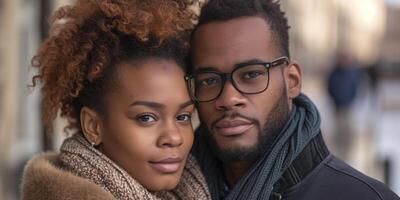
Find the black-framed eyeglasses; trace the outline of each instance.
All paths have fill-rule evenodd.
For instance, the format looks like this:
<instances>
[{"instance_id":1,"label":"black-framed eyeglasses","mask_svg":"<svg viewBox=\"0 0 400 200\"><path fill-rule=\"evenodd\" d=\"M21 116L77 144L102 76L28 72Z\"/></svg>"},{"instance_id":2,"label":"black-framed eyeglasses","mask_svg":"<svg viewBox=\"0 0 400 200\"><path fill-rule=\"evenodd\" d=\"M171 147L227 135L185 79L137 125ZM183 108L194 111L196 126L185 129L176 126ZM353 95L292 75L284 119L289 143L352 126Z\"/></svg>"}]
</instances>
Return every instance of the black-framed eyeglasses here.
<instances>
[{"instance_id":1,"label":"black-framed eyeglasses","mask_svg":"<svg viewBox=\"0 0 400 200\"><path fill-rule=\"evenodd\" d=\"M204 71L186 75L185 78L188 84L190 94L195 101L200 102L208 102L219 98L223 90L226 81L230 80L236 90L243 94L258 94L264 92L268 87L270 78L269 75L269 68L289 63L289 58L285 56L284 57L280 57L270 62L255 62L240 64L230 73L223 73L215 71Z\"/></svg>"}]
</instances>

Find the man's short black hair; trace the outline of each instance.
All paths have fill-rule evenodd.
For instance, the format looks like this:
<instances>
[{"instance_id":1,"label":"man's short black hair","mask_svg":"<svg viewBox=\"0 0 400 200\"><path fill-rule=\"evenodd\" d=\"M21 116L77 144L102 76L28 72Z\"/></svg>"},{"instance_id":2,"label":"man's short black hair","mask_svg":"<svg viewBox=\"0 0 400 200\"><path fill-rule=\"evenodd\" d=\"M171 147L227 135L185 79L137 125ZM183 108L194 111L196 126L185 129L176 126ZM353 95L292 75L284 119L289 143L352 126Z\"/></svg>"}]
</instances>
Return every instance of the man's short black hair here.
<instances>
[{"instance_id":1,"label":"man's short black hair","mask_svg":"<svg viewBox=\"0 0 400 200\"><path fill-rule=\"evenodd\" d=\"M202 7L197 27L210 22L221 21L225 21L240 17L253 16L258 16L263 18L269 25L271 29L273 36L280 48L281 53L288 57L289 57L289 37L288 30L289 28L287 19L284 12L281 10L279 1L271 0L210 0Z\"/></svg>"}]
</instances>

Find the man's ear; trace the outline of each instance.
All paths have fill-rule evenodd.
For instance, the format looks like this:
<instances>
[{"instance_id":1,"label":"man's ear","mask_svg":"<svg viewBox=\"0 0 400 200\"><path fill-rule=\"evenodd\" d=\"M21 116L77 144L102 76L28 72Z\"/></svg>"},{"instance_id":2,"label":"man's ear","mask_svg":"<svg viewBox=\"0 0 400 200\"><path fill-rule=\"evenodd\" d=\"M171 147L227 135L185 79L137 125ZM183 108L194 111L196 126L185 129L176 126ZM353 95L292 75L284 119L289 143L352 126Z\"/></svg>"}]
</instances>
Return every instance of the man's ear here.
<instances>
[{"instance_id":1,"label":"man's ear","mask_svg":"<svg viewBox=\"0 0 400 200\"><path fill-rule=\"evenodd\" d=\"M99 145L102 141L101 135L102 129L102 123L100 115L95 111L87 107L83 107L81 110L80 115L80 121L82 129L82 131L86 139L93 145Z\"/></svg>"},{"instance_id":2,"label":"man's ear","mask_svg":"<svg viewBox=\"0 0 400 200\"><path fill-rule=\"evenodd\" d=\"M292 100L299 95L301 91L302 81L302 75L301 68L299 64L295 62L290 62L285 71L285 77L287 93L289 100Z\"/></svg>"}]
</instances>

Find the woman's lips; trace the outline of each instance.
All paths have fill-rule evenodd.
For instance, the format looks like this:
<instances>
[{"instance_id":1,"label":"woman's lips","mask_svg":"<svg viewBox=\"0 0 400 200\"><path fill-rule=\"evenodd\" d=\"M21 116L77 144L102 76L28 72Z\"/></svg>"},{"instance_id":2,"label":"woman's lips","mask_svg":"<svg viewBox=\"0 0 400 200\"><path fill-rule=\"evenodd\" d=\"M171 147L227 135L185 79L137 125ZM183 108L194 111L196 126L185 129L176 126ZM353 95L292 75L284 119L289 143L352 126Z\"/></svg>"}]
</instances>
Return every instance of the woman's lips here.
<instances>
[{"instance_id":1,"label":"woman's lips","mask_svg":"<svg viewBox=\"0 0 400 200\"><path fill-rule=\"evenodd\" d=\"M215 128L216 132L222 135L227 136L232 136L239 135L243 133L252 127L253 127L253 124L250 122L243 120L222 120L215 124Z\"/></svg>"},{"instance_id":2,"label":"woman's lips","mask_svg":"<svg viewBox=\"0 0 400 200\"><path fill-rule=\"evenodd\" d=\"M182 163L183 159L178 157L179 158L169 158L158 161L150 161L151 166L156 170L162 173L174 173L178 171Z\"/></svg>"}]
</instances>

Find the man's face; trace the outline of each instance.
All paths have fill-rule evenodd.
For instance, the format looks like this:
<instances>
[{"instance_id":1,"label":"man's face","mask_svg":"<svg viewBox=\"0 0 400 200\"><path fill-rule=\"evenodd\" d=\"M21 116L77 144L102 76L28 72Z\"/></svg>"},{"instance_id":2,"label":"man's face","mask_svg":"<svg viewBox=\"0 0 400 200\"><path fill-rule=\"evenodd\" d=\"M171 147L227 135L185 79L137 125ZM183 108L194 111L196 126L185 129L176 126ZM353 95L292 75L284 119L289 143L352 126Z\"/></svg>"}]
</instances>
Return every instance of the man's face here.
<instances>
[{"instance_id":1,"label":"man's face","mask_svg":"<svg viewBox=\"0 0 400 200\"><path fill-rule=\"evenodd\" d=\"M286 84L292 84L289 77L291 72L286 72L285 65L269 68L269 84L267 90L259 94L242 94L233 86L231 81L226 81L221 94L217 99L209 102L202 102L197 105L201 122L207 127L209 141L214 151L221 160L226 162L241 161L256 159L273 136L278 134L287 119L290 108L290 98ZM238 64L242 64L254 60L269 62L282 56L273 38L269 26L263 18L257 17L242 17L227 21L206 23L198 27L193 37L192 56L194 73L207 69L223 73L231 73Z\"/></svg>"}]
</instances>

